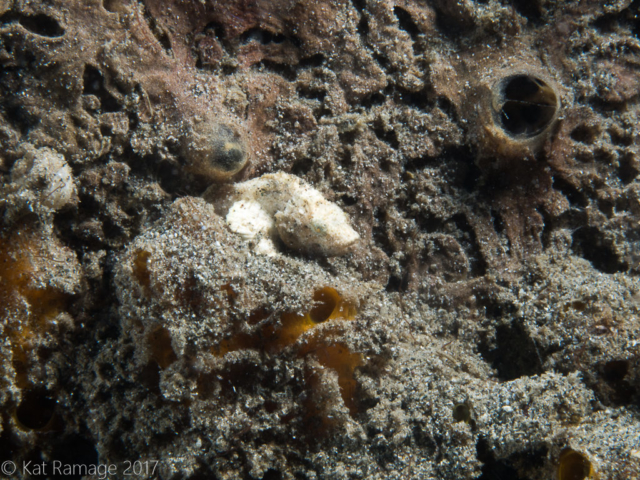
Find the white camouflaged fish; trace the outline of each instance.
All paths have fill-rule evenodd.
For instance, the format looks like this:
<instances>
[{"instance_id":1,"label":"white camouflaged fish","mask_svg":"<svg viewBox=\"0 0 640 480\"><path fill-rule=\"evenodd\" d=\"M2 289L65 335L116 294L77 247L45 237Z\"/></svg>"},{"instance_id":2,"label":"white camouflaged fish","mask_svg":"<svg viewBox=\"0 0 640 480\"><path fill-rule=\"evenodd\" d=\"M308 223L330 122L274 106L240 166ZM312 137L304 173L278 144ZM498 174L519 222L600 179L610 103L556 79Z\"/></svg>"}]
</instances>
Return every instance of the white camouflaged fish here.
<instances>
[{"instance_id":1,"label":"white camouflaged fish","mask_svg":"<svg viewBox=\"0 0 640 480\"><path fill-rule=\"evenodd\" d=\"M278 238L289 248L307 253L328 256L336 256L346 254L360 237L351 226L347 215L335 204L325 199L320 192L294 175L283 173L269 174L235 185L229 198L225 199L225 203L230 206L226 214L226 220L231 230L249 241L256 241L255 252L272 256L277 253L274 241Z\"/></svg>"}]
</instances>

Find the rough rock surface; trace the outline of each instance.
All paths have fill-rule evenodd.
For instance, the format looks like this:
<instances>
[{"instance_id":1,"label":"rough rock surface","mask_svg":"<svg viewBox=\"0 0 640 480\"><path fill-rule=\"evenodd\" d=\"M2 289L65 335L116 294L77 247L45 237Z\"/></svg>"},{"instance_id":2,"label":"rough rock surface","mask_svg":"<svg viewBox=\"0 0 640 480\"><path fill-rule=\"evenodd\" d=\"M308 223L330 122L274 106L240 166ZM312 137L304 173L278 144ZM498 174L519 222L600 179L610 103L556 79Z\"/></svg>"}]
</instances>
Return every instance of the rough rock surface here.
<instances>
[{"instance_id":1,"label":"rough rock surface","mask_svg":"<svg viewBox=\"0 0 640 480\"><path fill-rule=\"evenodd\" d=\"M114 465L119 479L132 461L156 471L136 470L136 478L189 479L552 479L569 451L605 479L640 479L640 4L639 0L256 0L0 0L0 406L0 462L14 461L20 468L11 478L29 478L21 462L46 463L51 478L89 478L87 471L55 477L52 464ZM356 249L343 257L327 258L288 251L274 257L259 256L227 227L202 194L223 195L230 185L278 171L298 176L347 213L360 238ZM215 151L226 175L209 175L208 152Z\"/></svg>"}]
</instances>

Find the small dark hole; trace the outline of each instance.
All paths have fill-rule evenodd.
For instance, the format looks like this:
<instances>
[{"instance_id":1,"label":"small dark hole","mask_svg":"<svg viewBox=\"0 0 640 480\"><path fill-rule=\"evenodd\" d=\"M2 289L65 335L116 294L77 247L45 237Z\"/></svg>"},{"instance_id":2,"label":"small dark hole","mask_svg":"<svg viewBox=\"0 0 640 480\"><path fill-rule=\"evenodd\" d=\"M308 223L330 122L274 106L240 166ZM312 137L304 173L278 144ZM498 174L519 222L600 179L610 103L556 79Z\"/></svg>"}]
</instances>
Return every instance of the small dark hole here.
<instances>
[{"instance_id":1,"label":"small dark hole","mask_svg":"<svg viewBox=\"0 0 640 480\"><path fill-rule=\"evenodd\" d=\"M313 165L313 162L307 158L304 158L299 160L294 163L291 169L291 173L292 173L300 177L306 175L311 169Z\"/></svg>"},{"instance_id":2,"label":"small dark hole","mask_svg":"<svg viewBox=\"0 0 640 480\"><path fill-rule=\"evenodd\" d=\"M590 144L594 143L597 137L598 133L597 129L586 125L580 125L573 130L570 135L572 139L578 142L586 144Z\"/></svg>"},{"instance_id":3,"label":"small dark hole","mask_svg":"<svg viewBox=\"0 0 640 480\"><path fill-rule=\"evenodd\" d=\"M88 95L94 95L99 98L101 107L104 112L115 112L121 109L120 105L117 99L105 88L103 75L99 70L91 65L87 64L84 71L83 78L83 94Z\"/></svg>"},{"instance_id":4,"label":"small dark hole","mask_svg":"<svg viewBox=\"0 0 640 480\"><path fill-rule=\"evenodd\" d=\"M355 8L360 12L362 12L366 7L366 0L352 0L352 2Z\"/></svg>"},{"instance_id":5,"label":"small dark hole","mask_svg":"<svg viewBox=\"0 0 640 480\"><path fill-rule=\"evenodd\" d=\"M283 43L286 39L285 35L280 34L276 34L272 33L267 30L256 28L252 28L242 35L241 42L246 44L255 41L263 45L274 44L278 44Z\"/></svg>"},{"instance_id":6,"label":"small dark hole","mask_svg":"<svg viewBox=\"0 0 640 480\"><path fill-rule=\"evenodd\" d=\"M515 9L531 23L538 23L542 20L543 13L541 9L540 2L533 1L529 0L514 0L513 3Z\"/></svg>"},{"instance_id":7,"label":"small dark hole","mask_svg":"<svg viewBox=\"0 0 640 480\"><path fill-rule=\"evenodd\" d=\"M630 146L633 142L633 136L629 135L624 132L618 132L614 130L610 130L609 132L612 143L616 145L626 146Z\"/></svg>"},{"instance_id":8,"label":"small dark hole","mask_svg":"<svg viewBox=\"0 0 640 480\"><path fill-rule=\"evenodd\" d=\"M414 39L421 33L419 29L413 20L409 12L399 7L394 7L394 13L398 20L400 28L404 30L409 34L412 39Z\"/></svg>"},{"instance_id":9,"label":"small dark hole","mask_svg":"<svg viewBox=\"0 0 640 480\"><path fill-rule=\"evenodd\" d=\"M486 439L480 438L476 444L477 458L483 463L481 471L483 473L476 479L481 480L523 480L518 471L510 465L510 458L498 460L495 452ZM526 465L533 463L530 459Z\"/></svg>"},{"instance_id":10,"label":"small dark hole","mask_svg":"<svg viewBox=\"0 0 640 480\"><path fill-rule=\"evenodd\" d=\"M377 92L362 99L361 104L366 108L371 108L371 107L385 104L386 98L384 94Z\"/></svg>"},{"instance_id":11,"label":"small dark hole","mask_svg":"<svg viewBox=\"0 0 640 480\"><path fill-rule=\"evenodd\" d=\"M305 86L298 88L298 94L302 97L312 100L316 100L320 102L323 102L326 96L327 91L316 89L310 88Z\"/></svg>"},{"instance_id":12,"label":"small dark hole","mask_svg":"<svg viewBox=\"0 0 640 480\"><path fill-rule=\"evenodd\" d=\"M500 235L504 233L505 227L504 223L499 213L495 211L492 208L491 213L491 215L493 219L493 223L495 231Z\"/></svg>"},{"instance_id":13,"label":"small dark hole","mask_svg":"<svg viewBox=\"0 0 640 480\"><path fill-rule=\"evenodd\" d=\"M16 417L20 424L29 429L34 430L44 429L51 421L55 412L56 402L46 390L37 389L28 391L24 396L22 401L16 410Z\"/></svg>"},{"instance_id":14,"label":"small dark hole","mask_svg":"<svg viewBox=\"0 0 640 480\"><path fill-rule=\"evenodd\" d=\"M347 195L343 195L341 198L342 201L345 206L351 206L355 205L358 201L357 198Z\"/></svg>"},{"instance_id":15,"label":"small dark hole","mask_svg":"<svg viewBox=\"0 0 640 480\"><path fill-rule=\"evenodd\" d=\"M581 208L588 206L589 202L587 197L585 193L572 184L566 180L560 177L553 177L553 187L565 196L571 204Z\"/></svg>"},{"instance_id":16,"label":"small dark hole","mask_svg":"<svg viewBox=\"0 0 640 480\"><path fill-rule=\"evenodd\" d=\"M631 183L640 173L640 164L637 160L633 155L623 155L619 161L618 176L624 185Z\"/></svg>"},{"instance_id":17,"label":"small dark hole","mask_svg":"<svg viewBox=\"0 0 640 480\"><path fill-rule=\"evenodd\" d=\"M469 423L471 419L471 410L467 404L462 403L455 405L452 412L453 418L456 422L462 422Z\"/></svg>"},{"instance_id":18,"label":"small dark hole","mask_svg":"<svg viewBox=\"0 0 640 480\"><path fill-rule=\"evenodd\" d=\"M595 227L582 227L574 232L572 236L573 240L572 247L575 253L581 256L592 263L594 268L604 273L611 274L626 271L629 267L624 258L620 258L612 241L606 234Z\"/></svg>"},{"instance_id":19,"label":"small dark hole","mask_svg":"<svg viewBox=\"0 0 640 480\"><path fill-rule=\"evenodd\" d=\"M382 126L375 126L373 129L374 133L378 139L388 144L392 148L396 150L400 148L400 143L394 130L388 130Z\"/></svg>"},{"instance_id":20,"label":"small dark hole","mask_svg":"<svg viewBox=\"0 0 640 480\"><path fill-rule=\"evenodd\" d=\"M24 16L20 17L19 22L23 27L32 33L42 36L54 38L62 36L64 34L64 30L55 19L43 14L38 14L33 16Z\"/></svg>"},{"instance_id":21,"label":"small dark hole","mask_svg":"<svg viewBox=\"0 0 640 480\"><path fill-rule=\"evenodd\" d=\"M369 26L368 19L365 15L362 15L357 27L357 30L360 36L366 36L369 34L370 30Z\"/></svg>"},{"instance_id":22,"label":"small dark hole","mask_svg":"<svg viewBox=\"0 0 640 480\"><path fill-rule=\"evenodd\" d=\"M455 105L447 98L443 96L439 96L437 100L437 106L450 118L455 121L457 121L457 114Z\"/></svg>"},{"instance_id":23,"label":"small dark hole","mask_svg":"<svg viewBox=\"0 0 640 480\"><path fill-rule=\"evenodd\" d=\"M278 470L272 469L268 469L265 473L262 479L263 480L278 480L282 479L282 474Z\"/></svg>"},{"instance_id":24,"label":"small dark hole","mask_svg":"<svg viewBox=\"0 0 640 480\"><path fill-rule=\"evenodd\" d=\"M209 22L203 29L203 33L212 32L213 32L213 35L219 39L223 38L225 35L224 30L224 26L219 24L215 22Z\"/></svg>"},{"instance_id":25,"label":"small dark hole","mask_svg":"<svg viewBox=\"0 0 640 480\"><path fill-rule=\"evenodd\" d=\"M276 411L280 408L279 404L274 401L268 400L264 402L264 407L267 413L272 413Z\"/></svg>"},{"instance_id":26,"label":"small dark hole","mask_svg":"<svg viewBox=\"0 0 640 480\"><path fill-rule=\"evenodd\" d=\"M40 123L40 120L36 116L29 112L29 110L23 106L19 105L13 105L9 104L5 109L6 118L24 135L28 133Z\"/></svg>"},{"instance_id":27,"label":"small dark hole","mask_svg":"<svg viewBox=\"0 0 640 480\"><path fill-rule=\"evenodd\" d=\"M320 67L325 63L325 57L322 53L318 53L309 57L303 58L299 63L299 67L302 68L309 67L307 68Z\"/></svg>"},{"instance_id":28,"label":"small dark hole","mask_svg":"<svg viewBox=\"0 0 640 480\"><path fill-rule=\"evenodd\" d=\"M497 97L494 101L495 112L503 128L510 134L514 136L531 137L538 135L548 127L555 117L558 106L558 99L552 88L541 80L527 75L516 75L505 79L501 81L495 94Z\"/></svg>"},{"instance_id":29,"label":"small dark hole","mask_svg":"<svg viewBox=\"0 0 640 480\"><path fill-rule=\"evenodd\" d=\"M625 360L614 360L609 362L604 365L603 373L606 381L613 383L622 381L628 373L629 369L629 362Z\"/></svg>"},{"instance_id":30,"label":"small dark hole","mask_svg":"<svg viewBox=\"0 0 640 480\"><path fill-rule=\"evenodd\" d=\"M388 283L386 287L386 290L390 292L397 292L401 291L403 282L401 278L395 275L391 275L389 278Z\"/></svg>"},{"instance_id":31,"label":"small dark hole","mask_svg":"<svg viewBox=\"0 0 640 480\"><path fill-rule=\"evenodd\" d=\"M497 372L498 377L503 380L513 380L525 376L530 376L542 373L542 366L543 360L537 347L526 328L521 322L514 320L510 323L501 325L496 329L495 344L480 344L480 351L483 356Z\"/></svg>"}]
</instances>

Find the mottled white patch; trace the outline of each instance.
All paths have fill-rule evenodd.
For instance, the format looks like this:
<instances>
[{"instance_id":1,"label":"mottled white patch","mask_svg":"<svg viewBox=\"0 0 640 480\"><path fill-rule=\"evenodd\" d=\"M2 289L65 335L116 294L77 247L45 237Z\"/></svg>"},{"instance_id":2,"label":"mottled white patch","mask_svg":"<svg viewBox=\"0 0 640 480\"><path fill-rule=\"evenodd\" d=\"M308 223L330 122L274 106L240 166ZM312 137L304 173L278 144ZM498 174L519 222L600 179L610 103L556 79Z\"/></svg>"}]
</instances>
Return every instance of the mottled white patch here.
<instances>
[{"instance_id":1,"label":"mottled white patch","mask_svg":"<svg viewBox=\"0 0 640 480\"><path fill-rule=\"evenodd\" d=\"M276 253L274 241L278 237L290 248L300 251L328 256L343 255L360 237L350 225L348 217L337 205L326 200L320 192L294 175L282 173L270 174L236 185L231 194L231 205L226 214L226 220L231 230L249 241L256 241L256 253L271 255Z\"/></svg>"},{"instance_id":2,"label":"mottled white patch","mask_svg":"<svg viewBox=\"0 0 640 480\"><path fill-rule=\"evenodd\" d=\"M39 214L48 215L78 201L77 190L72 171L63 156L48 147L38 149L29 149L26 154L13 165L11 172L11 181L5 190L11 209L4 215L10 217L19 216L19 212L26 208Z\"/></svg>"}]
</instances>

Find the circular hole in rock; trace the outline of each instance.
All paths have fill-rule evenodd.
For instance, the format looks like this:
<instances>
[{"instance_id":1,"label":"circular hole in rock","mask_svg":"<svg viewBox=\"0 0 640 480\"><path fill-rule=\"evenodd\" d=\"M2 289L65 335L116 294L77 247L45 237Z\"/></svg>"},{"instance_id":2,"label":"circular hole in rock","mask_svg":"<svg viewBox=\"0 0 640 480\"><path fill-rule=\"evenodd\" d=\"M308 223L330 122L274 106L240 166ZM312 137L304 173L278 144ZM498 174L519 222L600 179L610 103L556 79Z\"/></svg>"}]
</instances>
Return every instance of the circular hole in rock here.
<instances>
[{"instance_id":1,"label":"circular hole in rock","mask_svg":"<svg viewBox=\"0 0 640 480\"><path fill-rule=\"evenodd\" d=\"M543 132L553 121L559 106L559 101L554 89L541 79L525 74L520 74L503 78L494 90L493 106L497 121L508 134L518 137L533 137Z\"/></svg>"},{"instance_id":2,"label":"circular hole in rock","mask_svg":"<svg viewBox=\"0 0 640 480\"><path fill-rule=\"evenodd\" d=\"M337 291L330 287L325 287L315 292L313 298L314 306L310 311L310 319L316 323L320 323L329 319L337 307L341 297Z\"/></svg>"},{"instance_id":3,"label":"circular hole in rock","mask_svg":"<svg viewBox=\"0 0 640 480\"><path fill-rule=\"evenodd\" d=\"M52 420L55 412L56 402L48 391L39 389L28 391L23 397L22 401L16 409L15 416L20 425L26 429L35 430L41 430L47 427Z\"/></svg>"},{"instance_id":4,"label":"circular hole in rock","mask_svg":"<svg viewBox=\"0 0 640 480\"><path fill-rule=\"evenodd\" d=\"M471 419L472 419L470 407L464 403L456 404L453 408L452 412L453 418L456 422L461 422L470 423Z\"/></svg>"},{"instance_id":5,"label":"circular hole in rock","mask_svg":"<svg viewBox=\"0 0 640 480\"><path fill-rule=\"evenodd\" d=\"M558 469L558 480L585 480L594 478L594 471L591 463L585 455L579 452L566 448L561 454Z\"/></svg>"}]
</instances>

